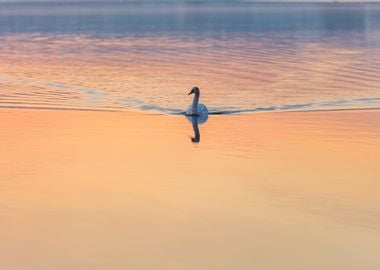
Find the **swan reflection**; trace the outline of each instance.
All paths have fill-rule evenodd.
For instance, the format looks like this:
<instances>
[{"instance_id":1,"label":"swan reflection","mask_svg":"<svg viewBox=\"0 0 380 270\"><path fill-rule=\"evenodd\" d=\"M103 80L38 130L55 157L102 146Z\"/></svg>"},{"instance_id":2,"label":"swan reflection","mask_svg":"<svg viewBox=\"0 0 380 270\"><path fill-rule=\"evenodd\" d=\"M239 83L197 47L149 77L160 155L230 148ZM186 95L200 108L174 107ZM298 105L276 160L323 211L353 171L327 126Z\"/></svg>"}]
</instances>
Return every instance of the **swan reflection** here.
<instances>
[{"instance_id":1,"label":"swan reflection","mask_svg":"<svg viewBox=\"0 0 380 270\"><path fill-rule=\"evenodd\" d=\"M199 125L203 124L207 121L208 117L208 115L203 115L205 116L200 115L202 116L188 116L186 117L188 121L192 124L192 127L194 132L194 136L192 137L191 138L191 142L195 144L199 143L200 141L200 134Z\"/></svg>"}]
</instances>

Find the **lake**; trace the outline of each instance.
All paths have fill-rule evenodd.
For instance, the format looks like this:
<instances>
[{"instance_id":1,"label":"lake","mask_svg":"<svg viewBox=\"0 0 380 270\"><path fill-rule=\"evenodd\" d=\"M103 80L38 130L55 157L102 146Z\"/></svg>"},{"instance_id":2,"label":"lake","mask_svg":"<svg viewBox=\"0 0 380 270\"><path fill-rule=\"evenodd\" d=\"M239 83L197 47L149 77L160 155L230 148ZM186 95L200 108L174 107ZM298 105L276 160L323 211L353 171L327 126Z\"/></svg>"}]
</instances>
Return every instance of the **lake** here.
<instances>
[{"instance_id":1,"label":"lake","mask_svg":"<svg viewBox=\"0 0 380 270\"><path fill-rule=\"evenodd\" d=\"M8 270L158 269L319 270L380 269L380 76L380 4L304 3L256 3L248 1L172 1L82 2L0 2L0 268ZM201 89L200 101L208 106L210 113L206 119L183 116L192 99L188 94L194 85Z\"/></svg>"}]
</instances>

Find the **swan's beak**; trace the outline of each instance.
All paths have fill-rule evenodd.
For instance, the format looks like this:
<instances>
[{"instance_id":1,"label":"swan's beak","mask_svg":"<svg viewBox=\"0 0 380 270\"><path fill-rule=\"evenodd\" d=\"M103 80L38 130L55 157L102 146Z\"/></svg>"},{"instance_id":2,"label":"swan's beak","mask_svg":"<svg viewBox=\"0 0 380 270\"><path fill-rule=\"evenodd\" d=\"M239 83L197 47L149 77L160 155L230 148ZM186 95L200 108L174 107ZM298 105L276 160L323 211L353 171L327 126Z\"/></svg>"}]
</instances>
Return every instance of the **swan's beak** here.
<instances>
[{"instance_id":1,"label":"swan's beak","mask_svg":"<svg viewBox=\"0 0 380 270\"><path fill-rule=\"evenodd\" d=\"M190 95L194 93L194 92L195 91L191 90L192 91L187 94Z\"/></svg>"}]
</instances>

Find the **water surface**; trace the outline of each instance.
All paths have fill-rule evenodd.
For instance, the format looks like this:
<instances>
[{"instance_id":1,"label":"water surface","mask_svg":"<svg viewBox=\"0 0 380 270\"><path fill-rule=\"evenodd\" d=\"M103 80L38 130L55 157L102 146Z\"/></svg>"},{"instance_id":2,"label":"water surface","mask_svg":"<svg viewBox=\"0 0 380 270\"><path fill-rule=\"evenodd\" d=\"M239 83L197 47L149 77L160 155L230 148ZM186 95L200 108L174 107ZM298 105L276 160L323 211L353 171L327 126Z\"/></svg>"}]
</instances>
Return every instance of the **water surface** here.
<instances>
[{"instance_id":1,"label":"water surface","mask_svg":"<svg viewBox=\"0 0 380 270\"><path fill-rule=\"evenodd\" d=\"M268 4L233 1L159 2L141 2L51 3L0 3L0 267L7 270L159 269L318 270L380 270L379 250L380 242L380 127L380 46L380 4ZM195 85L202 89L201 99L213 113L203 126L178 114L192 101L186 94Z\"/></svg>"},{"instance_id":2,"label":"water surface","mask_svg":"<svg viewBox=\"0 0 380 270\"><path fill-rule=\"evenodd\" d=\"M185 94L195 85L201 88L203 101L215 112L247 112L267 110L326 110L340 108L378 108L380 103L380 80L378 74L380 67L380 4L273 4L234 2L216 2L208 1L189 3L144 1L140 2L56 3L1 3L0 14L0 84L1 90L0 107L80 108L124 110L156 110L168 113L178 113L190 103Z\"/></svg>"},{"instance_id":3,"label":"water surface","mask_svg":"<svg viewBox=\"0 0 380 270\"><path fill-rule=\"evenodd\" d=\"M245 269L338 270L357 269L376 270L380 268L379 252L380 240L380 168L377 163L380 152L380 111L359 111L255 114L251 115L221 115L211 117L205 125L200 126L201 140L199 144L193 145L189 137L194 134L191 125L183 117L120 112L91 112L2 109L0 113L0 145L2 152L0 159L0 243L1 265L6 270L125 269Z\"/></svg>"}]
</instances>

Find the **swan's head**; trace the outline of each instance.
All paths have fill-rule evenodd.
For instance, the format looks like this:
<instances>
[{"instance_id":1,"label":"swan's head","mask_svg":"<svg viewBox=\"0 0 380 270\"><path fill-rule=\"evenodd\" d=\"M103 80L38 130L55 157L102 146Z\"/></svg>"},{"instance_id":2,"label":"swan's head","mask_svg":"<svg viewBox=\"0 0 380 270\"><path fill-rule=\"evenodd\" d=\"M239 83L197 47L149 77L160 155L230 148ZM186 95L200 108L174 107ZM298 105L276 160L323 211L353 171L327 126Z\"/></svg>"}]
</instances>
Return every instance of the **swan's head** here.
<instances>
[{"instance_id":1,"label":"swan's head","mask_svg":"<svg viewBox=\"0 0 380 270\"><path fill-rule=\"evenodd\" d=\"M193 87L191 91L190 91L188 95L195 94L195 95L199 95L200 93L200 91L198 87Z\"/></svg>"}]
</instances>

